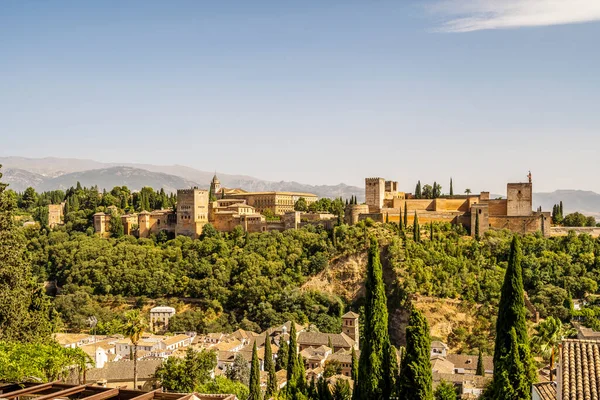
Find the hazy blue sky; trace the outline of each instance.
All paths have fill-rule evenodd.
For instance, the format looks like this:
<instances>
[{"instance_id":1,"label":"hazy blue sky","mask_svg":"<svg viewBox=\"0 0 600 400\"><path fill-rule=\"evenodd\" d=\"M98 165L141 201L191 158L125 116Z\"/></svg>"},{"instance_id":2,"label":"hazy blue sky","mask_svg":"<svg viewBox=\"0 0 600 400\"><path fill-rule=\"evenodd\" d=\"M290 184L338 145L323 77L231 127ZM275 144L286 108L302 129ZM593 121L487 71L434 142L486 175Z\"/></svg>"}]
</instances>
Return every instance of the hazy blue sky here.
<instances>
[{"instance_id":1,"label":"hazy blue sky","mask_svg":"<svg viewBox=\"0 0 600 400\"><path fill-rule=\"evenodd\" d=\"M574 188L600 191L600 22L600 0L379 0L49 1L4 0L0 2L0 155L76 157L104 161L186 165L205 170L247 174L270 180L291 180L319 184L344 183L362 185L365 176L382 176L399 180L402 189L412 191L417 180L441 182L445 191L449 177L454 176L455 187L504 193L506 181L523 181L531 168L536 191Z\"/></svg>"}]
</instances>

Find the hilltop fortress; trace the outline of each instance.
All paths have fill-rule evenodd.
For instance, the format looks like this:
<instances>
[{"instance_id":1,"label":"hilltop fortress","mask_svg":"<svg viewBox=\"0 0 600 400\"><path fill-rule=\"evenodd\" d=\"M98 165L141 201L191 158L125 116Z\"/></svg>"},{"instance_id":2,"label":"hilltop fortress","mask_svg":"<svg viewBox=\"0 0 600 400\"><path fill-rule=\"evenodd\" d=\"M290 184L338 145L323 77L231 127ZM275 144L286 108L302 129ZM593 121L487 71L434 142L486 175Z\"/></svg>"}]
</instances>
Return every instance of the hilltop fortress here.
<instances>
[{"instance_id":1,"label":"hilltop fortress","mask_svg":"<svg viewBox=\"0 0 600 400\"><path fill-rule=\"evenodd\" d=\"M445 222L463 226L474 236L477 232L481 235L491 229L505 229L522 234L540 232L545 236L565 236L570 231L600 236L600 228L592 227L573 228L552 226L551 212L533 211L533 184L530 173L527 182L507 183L506 198L491 199L489 192L461 195L444 195L431 199L418 198L413 194L399 191L397 181L387 181L383 178L365 178L365 204L348 204L344 211L344 222L351 225L367 219L377 222L398 222L402 218L408 226L413 225L416 216L420 225L432 222ZM177 208L141 212L134 214L120 215L125 234L146 237L164 232L174 236L182 235L197 238L201 235L205 225L209 223L218 231L231 232L238 226L247 232L281 231L298 228L309 224L322 226L326 229L333 229L340 221L337 216L327 213L295 211L295 204L301 198L305 200L307 206L317 202L318 198L315 194L292 192L247 192L243 190L222 188L216 174L208 190L194 188L177 190ZM114 214L99 212L93 215L95 233L107 234ZM61 218L60 205L50 210L50 222L55 226Z\"/></svg>"},{"instance_id":2,"label":"hilltop fortress","mask_svg":"<svg viewBox=\"0 0 600 400\"><path fill-rule=\"evenodd\" d=\"M346 207L345 217L347 224L354 224L367 218L380 222L388 221L398 223L400 218L406 213L408 225L412 225L416 214L420 225L432 222L445 222L464 225L474 235L476 230L474 225L479 224L479 233L482 234L490 229L506 229L523 234L540 231L545 235L549 236L552 219L550 212L532 211L532 182L530 173L528 183L507 183L507 195L505 199L490 199L489 191L478 194L443 196L433 199L418 199L412 194L398 191L398 182L388 181L382 178L365 178L365 204L353 204Z\"/></svg>"},{"instance_id":3,"label":"hilltop fortress","mask_svg":"<svg viewBox=\"0 0 600 400\"><path fill-rule=\"evenodd\" d=\"M203 227L210 222L218 231L229 232L240 225L244 231L253 232L293 229L308 223L320 223L332 228L336 217L331 214L319 213L303 213L294 211L294 204L303 197L308 205L318 201L317 196L309 193L287 192L247 192L240 189L231 189L223 188L215 174L208 190L196 188L177 190L177 209L145 211L135 214L128 214L120 216L124 226L124 233L145 237L165 231L176 236L182 235L197 238L202 234ZM111 214L99 212L94 215L94 228L96 233L106 234L109 230ZM268 221L264 214L277 216Z\"/></svg>"}]
</instances>

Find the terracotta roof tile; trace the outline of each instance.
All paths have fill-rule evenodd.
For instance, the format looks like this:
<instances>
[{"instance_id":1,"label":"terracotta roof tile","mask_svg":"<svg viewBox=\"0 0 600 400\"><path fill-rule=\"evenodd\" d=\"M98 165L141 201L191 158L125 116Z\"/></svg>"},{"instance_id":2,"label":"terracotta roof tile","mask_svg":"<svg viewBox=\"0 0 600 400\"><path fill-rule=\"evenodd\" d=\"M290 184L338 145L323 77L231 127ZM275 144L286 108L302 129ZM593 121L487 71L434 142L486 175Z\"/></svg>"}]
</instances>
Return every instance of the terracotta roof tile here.
<instances>
[{"instance_id":1,"label":"terracotta roof tile","mask_svg":"<svg viewBox=\"0 0 600 400\"><path fill-rule=\"evenodd\" d=\"M582 399L599 400L600 388L600 341L574 340L564 340L562 344L560 372L559 375L559 382L563 400L577 400Z\"/></svg>"}]
</instances>

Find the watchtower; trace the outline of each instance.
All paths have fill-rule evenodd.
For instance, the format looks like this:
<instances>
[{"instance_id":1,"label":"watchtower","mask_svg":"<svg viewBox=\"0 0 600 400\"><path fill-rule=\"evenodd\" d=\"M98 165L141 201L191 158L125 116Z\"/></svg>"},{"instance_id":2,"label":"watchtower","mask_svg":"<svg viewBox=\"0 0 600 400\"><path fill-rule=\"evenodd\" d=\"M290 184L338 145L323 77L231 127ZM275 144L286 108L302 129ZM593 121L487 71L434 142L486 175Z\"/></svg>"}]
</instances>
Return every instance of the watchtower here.
<instances>
[{"instance_id":1,"label":"watchtower","mask_svg":"<svg viewBox=\"0 0 600 400\"><path fill-rule=\"evenodd\" d=\"M381 178L365 178L365 195L366 203L369 207L369 213L378 212L383 208L385 195L385 191L386 185L385 179Z\"/></svg>"},{"instance_id":2,"label":"watchtower","mask_svg":"<svg viewBox=\"0 0 600 400\"><path fill-rule=\"evenodd\" d=\"M359 343L359 315L351 311L342 316L342 332L354 340L356 344L356 348L358 349Z\"/></svg>"}]
</instances>

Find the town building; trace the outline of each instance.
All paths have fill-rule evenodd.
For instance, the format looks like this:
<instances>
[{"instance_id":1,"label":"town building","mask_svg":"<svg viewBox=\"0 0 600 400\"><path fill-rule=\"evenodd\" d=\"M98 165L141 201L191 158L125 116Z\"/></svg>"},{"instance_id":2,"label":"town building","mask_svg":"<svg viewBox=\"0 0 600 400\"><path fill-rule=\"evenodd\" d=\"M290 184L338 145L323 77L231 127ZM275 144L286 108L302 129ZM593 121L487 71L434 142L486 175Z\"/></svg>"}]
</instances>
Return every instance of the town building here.
<instances>
[{"instance_id":1,"label":"town building","mask_svg":"<svg viewBox=\"0 0 600 400\"><path fill-rule=\"evenodd\" d=\"M48 204L48 225L51 229L59 225L63 225L63 220L64 214L63 216L65 202L59 204Z\"/></svg>"},{"instance_id":2,"label":"town building","mask_svg":"<svg viewBox=\"0 0 600 400\"><path fill-rule=\"evenodd\" d=\"M168 329L169 321L176 313L176 309L172 307L162 306L151 308L150 313L150 330L154 332L163 332Z\"/></svg>"}]
</instances>

